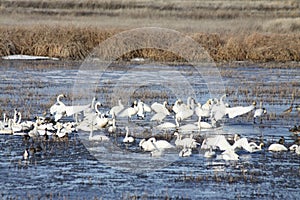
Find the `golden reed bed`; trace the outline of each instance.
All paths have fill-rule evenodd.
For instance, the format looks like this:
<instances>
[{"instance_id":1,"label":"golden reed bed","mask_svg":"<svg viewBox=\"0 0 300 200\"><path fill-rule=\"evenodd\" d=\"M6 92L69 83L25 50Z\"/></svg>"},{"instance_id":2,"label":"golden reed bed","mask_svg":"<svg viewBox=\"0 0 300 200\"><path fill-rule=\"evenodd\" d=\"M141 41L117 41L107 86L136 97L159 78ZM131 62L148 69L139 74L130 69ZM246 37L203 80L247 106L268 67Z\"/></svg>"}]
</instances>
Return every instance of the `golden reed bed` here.
<instances>
[{"instance_id":1,"label":"golden reed bed","mask_svg":"<svg viewBox=\"0 0 300 200\"><path fill-rule=\"evenodd\" d=\"M65 59L81 60L85 58L93 48L106 39L123 30L109 29L104 30L99 28L87 27L82 28L70 26L42 26L29 27L20 26L16 27L0 27L0 56L4 56L14 54L22 54L55 57ZM300 61L300 34L256 33L229 34L207 33L189 33L188 35L204 47L215 61L231 61L235 60L266 61ZM181 60L182 59L170 52L165 52L155 49L141 49L124 55L122 59L130 59L134 57L145 57L159 61L168 61L172 62Z\"/></svg>"},{"instance_id":2,"label":"golden reed bed","mask_svg":"<svg viewBox=\"0 0 300 200\"><path fill-rule=\"evenodd\" d=\"M126 1L114 0L91 0L87 1L75 0L57 0L53 1L47 0L40 1L36 0L2 0L0 4L0 56L15 54L24 54L56 57L71 60L83 60L93 48L106 39L122 31L147 26L167 28L177 30L190 36L204 47L210 54L213 59L218 62L225 61L245 60L259 62L274 61L278 62L293 61L300 61L300 2L296 0L285 1L275 0L226 1L222 0L214 1L205 0L171 1L130 0ZM146 57L154 60L176 62L183 60L172 53L154 49L143 49L127 53L121 58L126 60L135 57Z\"/></svg>"}]
</instances>

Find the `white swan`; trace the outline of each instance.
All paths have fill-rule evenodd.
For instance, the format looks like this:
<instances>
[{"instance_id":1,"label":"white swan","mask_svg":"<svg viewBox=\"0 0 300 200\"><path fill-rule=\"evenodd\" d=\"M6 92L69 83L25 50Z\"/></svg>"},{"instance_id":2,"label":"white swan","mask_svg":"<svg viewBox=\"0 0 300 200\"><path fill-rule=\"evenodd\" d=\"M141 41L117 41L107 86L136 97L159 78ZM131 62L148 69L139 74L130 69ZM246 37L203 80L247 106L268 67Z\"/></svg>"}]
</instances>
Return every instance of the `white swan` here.
<instances>
[{"instance_id":1,"label":"white swan","mask_svg":"<svg viewBox=\"0 0 300 200\"><path fill-rule=\"evenodd\" d=\"M271 144L268 149L270 151L278 152L283 151L287 151L288 150L284 145L276 143L272 144Z\"/></svg>"},{"instance_id":2,"label":"white swan","mask_svg":"<svg viewBox=\"0 0 300 200\"><path fill-rule=\"evenodd\" d=\"M150 121L154 121L161 122L165 119L167 115L166 115L163 113L157 113L151 117Z\"/></svg>"},{"instance_id":3,"label":"white swan","mask_svg":"<svg viewBox=\"0 0 300 200\"><path fill-rule=\"evenodd\" d=\"M176 118L180 118L182 120L186 119L190 117L194 114L194 104L190 102L194 102L194 99L190 97L187 100L187 104L181 103L183 104L177 104L177 108L175 106L176 113ZM176 101L175 103L174 107L176 104ZM173 109L174 111L174 108Z\"/></svg>"},{"instance_id":4,"label":"white swan","mask_svg":"<svg viewBox=\"0 0 300 200\"><path fill-rule=\"evenodd\" d=\"M128 117L128 119L129 119L133 118L131 117L137 114L139 110L139 108L136 101L135 100L132 106L127 108L118 115L121 117Z\"/></svg>"},{"instance_id":5,"label":"white swan","mask_svg":"<svg viewBox=\"0 0 300 200\"><path fill-rule=\"evenodd\" d=\"M98 102L95 104L95 108L97 115L94 121L95 123L95 127L98 128L102 128L106 127L109 121L110 120L106 117L105 116L105 115L100 112L98 108L101 104L102 103Z\"/></svg>"},{"instance_id":6,"label":"white swan","mask_svg":"<svg viewBox=\"0 0 300 200\"><path fill-rule=\"evenodd\" d=\"M66 115L66 106L63 102L62 103L60 99L67 96L63 95L65 94L61 94L57 96L57 102L53 105L50 107L50 114L55 116L55 121L57 121L62 118L62 117Z\"/></svg>"},{"instance_id":7,"label":"white swan","mask_svg":"<svg viewBox=\"0 0 300 200\"><path fill-rule=\"evenodd\" d=\"M194 148L198 147L196 146L201 144L197 143L195 139L193 139L193 135L191 133L190 137L182 139L182 135L181 135L177 132L175 132L174 135L176 136L175 145L181 147Z\"/></svg>"},{"instance_id":8,"label":"white swan","mask_svg":"<svg viewBox=\"0 0 300 200\"><path fill-rule=\"evenodd\" d=\"M208 138L206 139L206 143L208 146L217 147L222 151L228 151L226 150L234 151L238 148L242 148L247 151L251 153L252 153L259 150L259 147L255 144L253 143L249 144L247 138L242 138L238 139L238 135L236 133L234 136L234 141L235 141L233 145L230 145L228 141L226 139L224 135L218 135L212 138ZM262 145L263 144L259 145L262 146ZM229 154L231 153L230 151ZM261 151L261 148L260 149Z\"/></svg>"},{"instance_id":9,"label":"white swan","mask_svg":"<svg viewBox=\"0 0 300 200\"><path fill-rule=\"evenodd\" d=\"M262 116L267 113L266 109L262 107L262 102L260 102L260 108L256 109L254 113L253 120L254 123L256 123L255 119L258 118L260 118L261 121L259 122L262 123Z\"/></svg>"},{"instance_id":10,"label":"white swan","mask_svg":"<svg viewBox=\"0 0 300 200\"><path fill-rule=\"evenodd\" d=\"M221 159L225 160L234 161L239 160L239 156L240 155L236 154L234 150L229 149L223 152L222 153L221 155L217 155L217 159Z\"/></svg>"},{"instance_id":11,"label":"white swan","mask_svg":"<svg viewBox=\"0 0 300 200\"><path fill-rule=\"evenodd\" d=\"M256 143L252 142L250 142L249 145L252 150L252 152L254 152L261 151L263 146L264 146L264 143L261 142L258 146Z\"/></svg>"},{"instance_id":12,"label":"white swan","mask_svg":"<svg viewBox=\"0 0 300 200\"><path fill-rule=\"evenodd\" d=\"M130 143L134 142L135 139L131 136L129 136L129 128L126 126L125 130L126 128L126 134L123 140L124 143Z\"/></svg>"},{"instance_id":13,"label":"white swan","mask_svg":"<svg viewBox=\"0 0 300 200\"><path fill-rule=\"evenodd\" d=\"M155 127L158 129L162 130L166 130L175 129L179 127L179 123L177 118L175 118L175 123L170 122L166 122Z\"/></svg>"},{"instance_id":14,"label":"white swan","mask_svg":"<svg viewBox=\"0 0 300 200\"><path fill-rule=\"evenodd\" d=\"M183 103L181 99L177 99L174 104L172 108L173 111L175 111L173 112L177 114L178 113L180 109L180 105Z\"/></svg>"},{"instance_id":15,"label":"white swan","mask_svg":"<svg viewBox=\"0 0 300 200\"><path fill-rule=\"evenodd\" d=\"M108 137L104 135L93 135L93 124L90 132L89 139L91 141L109 141L109 137Z\"/></svg>"},{"instance_id":16,"label":"white swan","mask_svg":"<svg viewBox=\"0 0 300 200\"><path fill-rule=\"evenodd\" d=\"M112 115L118 116L121 112L125 109L123 104L122 103L120 98L118 101L118 105L115 106L110 109L109 114Z\"/></svg>"},{"instance_id":17,"label":"white swan","mask_svg":"<svg viewBox=\"0 0 300 200\"><path fill-rule=\"evenodd\" d=\"M175 147L168 142L164 140L157 140L153 137L147 140L143 139L139 144L140 148L141 146L144 151L151 151L159 149L160 150L171 148L173 148Z\"/></svg>"},{"instance_id":18,"label":"white swan","mask_svg":"<svg viewBox=\"0 0 300 200\"><path fill-rule=\"evenodd\" d=\"M212 125L207 122L203 122L201 121L201 117L199 116L197 124L199 129L199 130L204 129L211 129L214 127Z\"/></svg>"},{"instance_id":19,"label":"white swan","mask_svg":"<svg viewBox=\"0 0 300 200\"><path fill-rule=\"evenodd\" d=\"M167 108L167 103L168 105L167 101L164 101L163 104L158 103L156 102L151 105L151 108L154 112L159 113L164 113L166 115L170 115L170 113L168 109Z\"/></svg>"},{"instance_id":20,"label":"white swan","mask_svg":"<svg viewBox=\"0 0 300 200\"><path fill-rule=\"evenodd\" d=\"M215 100L217 101L216 103L212 105L211 110L211 119L212 119L217 122L218 121L219 121L225 116L226 112L226 107L227 107L223 100L227 95L225 94L219 99L221 100Z\"/></svg>"}]
</instances>

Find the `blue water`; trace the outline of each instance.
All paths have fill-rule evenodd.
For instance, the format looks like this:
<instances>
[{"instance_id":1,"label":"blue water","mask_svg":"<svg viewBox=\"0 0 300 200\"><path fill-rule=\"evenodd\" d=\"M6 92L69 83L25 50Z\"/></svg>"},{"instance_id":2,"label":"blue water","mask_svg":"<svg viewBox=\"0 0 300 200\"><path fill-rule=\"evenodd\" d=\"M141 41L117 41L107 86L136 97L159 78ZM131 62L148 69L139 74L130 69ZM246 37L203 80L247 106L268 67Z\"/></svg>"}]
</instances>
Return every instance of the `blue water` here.
<instances>
[{"instance_id":1,"label":"blue water","mask_svg":"<svg viewBox=\"0 0 300 200\"><path fill-rule=\"evenodd\" d=\"M300 183L300 156L290 152L276 153L268 152L266 148L259 152L250 154L244 151L238 151L240 161L228 161L204 158L204 152L199 148L194 150L192 156L187 158L178 157L179 149L172 150L160 158L153 158L138 148L138 143L141 138L137 138L136 143L126 146L121 143L123 135L111 136L111 142L107 144L99 143L90 145L86 139L88 133L79 131L70 135L68 141L60 142L52 142L34 141L34 145L42 146L42 151L33 155L26 161L22 159L23 150L30 147L32 140L26 141L21 136L5 135L0 135L0 170L1 198L67 199L98 198L108 199L117 198L147 198L162 199L167 197L172 198L199 199L233 199L237 198L274 199L284 198L297 199L300 194L298 187ZM3 61L0 74L1 80L0 85L1 91L0 100L1 110L12 116L14 108L17 108L31 120L35 115L40 115L56 101L56 94L67 93L70 98L64 101L72 104L72 90L78 74L79 65L66 66L59 62L57 66L42 70L34 67L36 63L21 68L19 63L15 61L10 61L9 65ZM220 131L227 136L238 133L257 142L262 137L266 145L277 141L281 136L285 137L287 146L292 144L294 140L292 133L287 130L300 122L298 113L294 111L288 116L282 117L281 112L289 107L291 96L288 92L285 94L272 96L264 94L253 95L254 100L263 100L268 112L277 114L275 118L265 117L262 124L253 124L252 118L247 115L236 119L225 119L224 126ZM225 89L237 91L226 99L229 103L234 104L248 105L249 97L239 93L238 87L248 87L251 95L253 87L271 88L278 87L282 84L287 84L287 91L295 90L299 94L299 69L279 69L251 68L224 68L219 71L232 70L235 75L222 77ZM98 91L97 96L104 104L103 110L107 110L112 103L110 94L112 90L103 90L104 83L110 88L115 87L114 77L119 79L122 71L116 71L106 74L107 80L97 82ZM191 74L187 76L194 87L202 87L196 95L202 103L209 95L203 81ZM131 127L150 128L151 123L133 119ZM170 91L167 87L150 86L147 89ZM145 98L144 102L163 101L159 96L153 99ZM104 155L98 155L93 149L99 152L106 151L110 146L114 147ZM124 158L135 164L137 168L128 166ZM170 94L170 101L174 102L177 94ZM119 130L124 133L124 124L120 123ZM78 97L75 102L87 103ZM212 132L201 132L201 137ZM299 96L296 95L295 102L299 104ZM98 74L94 72L94 79L98 79ZM121 168L124 163L128 167ZM146 116L146 121L152 116ZM148 85L152 80L147 80ZM102 133L107 134L104 129ZM237 97L240 102L236 102ZM269 100L274 97L274 101Z\"/></svg>"}]
</instances>

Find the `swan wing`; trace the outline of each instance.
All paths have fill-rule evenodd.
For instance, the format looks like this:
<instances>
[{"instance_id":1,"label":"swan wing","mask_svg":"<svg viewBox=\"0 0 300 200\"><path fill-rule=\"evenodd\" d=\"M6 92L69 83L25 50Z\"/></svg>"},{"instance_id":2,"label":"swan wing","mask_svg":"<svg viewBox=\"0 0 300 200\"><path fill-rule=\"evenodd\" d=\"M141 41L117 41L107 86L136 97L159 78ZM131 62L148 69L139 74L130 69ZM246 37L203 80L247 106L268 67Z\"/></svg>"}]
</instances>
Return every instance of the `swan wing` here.
<instances>
[{"instance_id":1,"label":"swan wing","mask_svg":"<svg viewBox=\"0 0 300 200\"><path fill-rule=\"evenodd\" d=\"M163 113L167 115L168 115L170 114L164 105L156 102L152 104L151 107L152 110L157 113Z\"/></svg>"},{"instance_id":2,"label":"swan wing","mask_svg":"<svg viewBox=\"0 0 300 200\"><path fill-rule=\"evenodd\" d=\"M241 106L226 108L226 115L227 113L229 118L234 118L241 115L245 114L253 110L254 108L254 107L252 104L251 106L247 106L245 107Z\"/></svg>"},{"instance_id":3,"label":"swan wing","mask_svg":"<svg viewBox=\"0 0 300 200\"><path fill-rule=\"evenodd\" d=\"M167 116L163 113L156 113L155 116L154 114L150 120L151 121L159 121L160 122Z\"/></svg>"},{"instance_id":4,"label":"swan wing","mask_svg":"<svg viewBox=\"0 0 300 200\"><path fill-rule=\"evenodd\" d=\"M250 145L249 144L247 139L246 138L242 138L238 140L233 144L232 148L233 146L233 149L239 148L243 148L245 150L249 152L252 152L253 151Z\"/></svg>"},{"instance_id":5,"label":"swan wing","mask_svg":"<svg viewBox=\"0 0 300 200\"><path fill-rule=\"evenodd\" d=\"M67 106L65 107L66 113L67 116L71 116L77 113L81 112L90 108L90 104L86 105L78 106Z\"/></svg>"},{"instance_id":6,"label":"swan wing","mask_svg":"<svg viewBox=\"0 0 300 200\"><path fill-rule=\"evenodd\" d=\"M210 146L217 147L215 146L219 147L220 150L223 151L233 148L231 146L226 139L224 135L218 135L212 138L207 138L206 140L206 144Z\"/></svg>"}]
</instances>

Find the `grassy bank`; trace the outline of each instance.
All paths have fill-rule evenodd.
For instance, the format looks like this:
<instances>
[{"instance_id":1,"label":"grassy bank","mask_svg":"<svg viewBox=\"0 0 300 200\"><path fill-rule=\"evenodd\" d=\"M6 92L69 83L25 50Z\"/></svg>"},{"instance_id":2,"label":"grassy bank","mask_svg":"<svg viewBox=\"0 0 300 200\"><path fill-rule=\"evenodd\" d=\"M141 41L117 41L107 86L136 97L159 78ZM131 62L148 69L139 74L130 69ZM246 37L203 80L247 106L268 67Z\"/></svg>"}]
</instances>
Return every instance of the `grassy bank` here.
<instances>
[{"instance_id":1,"label":"grassy bank","mask_svg":"<svg viewBox=\"0 0 300 200\"><path fill-rule=\"evenodd\" d=\"M300 2L296 0L285 1L275 0L255 0L245 1L241 0L227 1L223 0L213 1L206 0L172 1L128 0L129 1L113 0L100 1L96 0L83 1L79 0L42 0L2 0L0 4L0 56L15 54L23 54L48 56L74 60L82 60L90 53L93 48L106 39L122 31L143 27L162 27L179 31L190 36L207 50L215 61L222 61L243 60L259 62L274 61L299 61L300 35ZM121 59L127 60L136 57L142 57L160 61L182 61L179 57L171 52L165 52L155 49L143 49L124 54Z\"/></svg>"},{"instance_id":2,"label":"grassy bank","mask_svg":"<svg viewBox=\"0 0 300 200\"><path fill-rule=\"evenodd\" d=\"M93 48L98 46L104 40L122 31L121 29L106 29L91 27L59 26L46 26L39 25L30 27L22 26L0 26L0 55L3 56L14 54L22 54L44 56L57 57L63 59L81 60L85 58ZM186 33L206 49L215 61L229 61L238 60L259 61L263 62L268 61L277 61L281 62L288 61L300 61L300 34L294 33L289 34L267 33L261 33L256 32L252 33L229 34L207 33ZM136 57L141 57L148 58L159 61L180 61L179 57L171 52L165 52L155 49L143 49L125 54L121 59L130 59Z\"/></svg>"}]
</instances>

